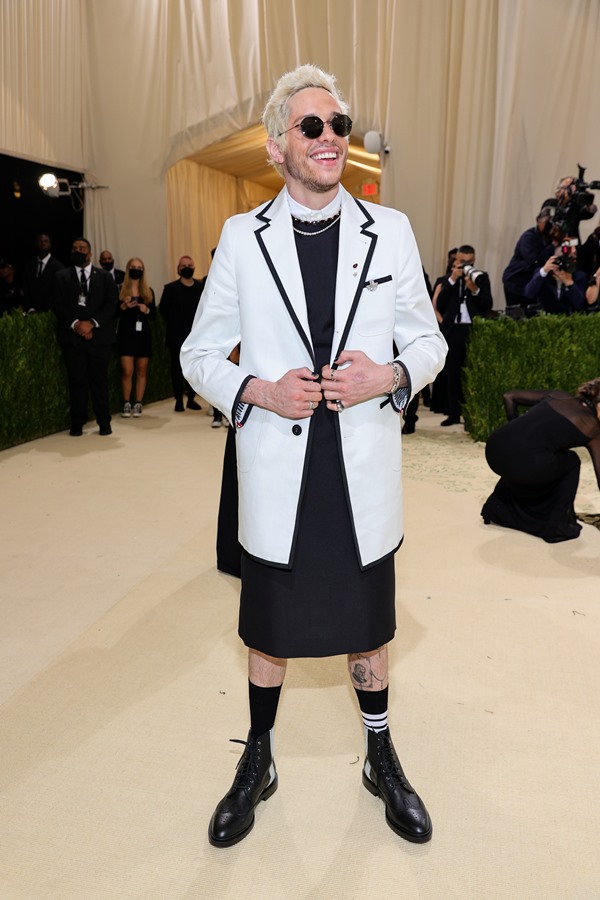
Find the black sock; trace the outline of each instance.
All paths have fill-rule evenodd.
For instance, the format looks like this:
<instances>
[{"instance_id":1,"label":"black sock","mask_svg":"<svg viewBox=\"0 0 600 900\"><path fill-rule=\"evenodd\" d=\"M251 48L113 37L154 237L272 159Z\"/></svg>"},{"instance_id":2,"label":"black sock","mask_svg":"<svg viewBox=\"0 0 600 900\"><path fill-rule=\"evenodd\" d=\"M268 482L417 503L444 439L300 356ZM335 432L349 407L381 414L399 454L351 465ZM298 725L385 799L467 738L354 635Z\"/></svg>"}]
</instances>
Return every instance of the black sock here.
<instances>
[{"instance_id":1,"label":"black sock","mask_svg":"<svg viewBox=\"0 0 600 900\"><path fill-rule=\"evenodd\" d=\"M355 688L365 727L372 731L381 731L387 729L388 687L378 691L366 691Z\"/></svg>"},{"instance_id":2,"label":"black sock","mask_svg":"<svg viewBox=\"0 0 600 900\"><path fill-rule=\"evenodd\" d=\"M271 730L274 725L281 689L281 685L274 687L261 687L256 685L249 681L249 696L251 727L252 736L257 737Z\"/></svg>"}]
</instances>

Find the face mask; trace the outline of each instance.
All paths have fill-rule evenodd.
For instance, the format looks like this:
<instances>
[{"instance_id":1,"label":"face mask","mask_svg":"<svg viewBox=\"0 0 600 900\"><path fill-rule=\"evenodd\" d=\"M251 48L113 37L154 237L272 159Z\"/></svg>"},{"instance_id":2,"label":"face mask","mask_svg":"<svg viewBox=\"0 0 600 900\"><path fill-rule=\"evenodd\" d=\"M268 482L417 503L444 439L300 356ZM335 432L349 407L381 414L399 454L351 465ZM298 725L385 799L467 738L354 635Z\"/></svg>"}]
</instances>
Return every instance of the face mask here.
<instances>
[{"instance_id":1,"label":"face mask","mask_svg":"<svg viewBox=\"0 0 600 900\"><path fill-rule=\"evenodd\" d=\"M113 262L103 261L101 263L101 267L105 270L110 272L112 270L113 266Z\"/></svg>"},{"instance_id":2,"label":"face mask","mask_svg":"<svg viewBox=\"0 0 600 900\"><path fill-rule=\"evenodd\" d=\"M192 266L185 266L180 269L180 276L187 279L192 278L195 270Z\"/></svg>"},{"instance_id":3,"label":"face mask","mask_svg":"<svg viewBox=\"0 0 600 900\"><path fill-rule=\"evenodd\" d=\"M80 251L72 251L71 256L71 261L75 266L80 267L84 267L86 263L87 258L87 254Z\"/></svg>"},{"instance_id":4,"label":"face mask","mask_svg":"<svg viewBox=\"0 0 600 900\"><path fill-rule=\"evenodd\" d=\"M138 280L142 278L143 273L143 269L137 268L130 268L129 275L132 280Z\"/></svg>"}]
</instances>

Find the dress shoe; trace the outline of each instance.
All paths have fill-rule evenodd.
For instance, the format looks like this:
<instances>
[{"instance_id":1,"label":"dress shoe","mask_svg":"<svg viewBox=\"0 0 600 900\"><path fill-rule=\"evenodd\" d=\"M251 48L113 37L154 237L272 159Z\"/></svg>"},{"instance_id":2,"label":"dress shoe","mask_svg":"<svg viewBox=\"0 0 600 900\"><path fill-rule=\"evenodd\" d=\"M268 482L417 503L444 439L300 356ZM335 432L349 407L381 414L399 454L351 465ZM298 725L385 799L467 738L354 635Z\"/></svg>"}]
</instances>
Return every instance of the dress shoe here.
<instances>
[{"instance_id":1,"label":"dress shoe","mask_svg":"<svg viewBox=\"0 0 600 900\"><path fill-rule=\"evenodd\" d=\"M82 436L83 432L82 428L80 427L71 427L69 432L70 436Z\"/></svg>"},{"instance_id":2,"label":"dress shoe","mask_svg":"<svg viewBox=\"0 0 600 900\"><path fill-rule=\"evenodd\" d=\"M392 742L389 729L376 733L367 729L367 754L362 776L363 784L373 795L381 797L385 804L387 823L394 832L411 842L422 843L429 841L432 835L432 823L426 808L406 778Z\"/></svg>"},{"instance_id":3,"label":"dress shoe","mask_svg":"<svg viewBox=\"0 0 600 900\"><path fill-rule=\"evenodd\" d=\"M442 427L455 425L460 424L460 418L453 417L449 416L440 423Z\"/></svg>"},{"instance_id":4,"label":"dress shoe","mask_svg":"<svg viewBox=\"0 0 600 900\"><path fill-rule=\"evenodd\" d=\"M254 811L260 800L266 801L277 789L278 779L272 754L272 739L273 729L256 738L249 732L247 741L234 741L245 745L245 749L237 765L237 771L231 789L216 807L209 825L209 842L216 847L229 847L241 841L253 829L255 818Z\"/></svg>"},{"instance_id":5,"label":"dress shoe","mask_svg":"<svg viewBox=\"0 0 600 900\"><path fill-rule=\"evenodd\" d=\"M177 400L174 409L175 412L183 412L184 410L183 400Z\"/></svg>"},{"instance_id":6,"label":"dress shoe","mask_svg":"<svg viewBox=\"0 0 600 900\"><path fill-rule=\"evenodd\" d=\"M103 436L110 435L112 434L112 429L109 423L108 425L104 425L99 427L99 434Z\"/></svg>"},{"instance_id":7,"label":"dress shoe","mask_svg":"<svg viewBox=\"0 0 600 900\"><path fill-rule=\"evenodd\" d=\"M402 428L402 434L405 435L411 434L415 433L415 425L412 423L405 423Z\"/></svg>"},{"instance_id":8,"label":"dress shoe","mask_svg":"<svg viewBox=\"0 0 600 900\"><path fill-rule=\"evenodd\" d=\"M187 409L197 410L201 410L202 406L193 398L188 398L186 405Z\"/></svg>"}]
</instances>

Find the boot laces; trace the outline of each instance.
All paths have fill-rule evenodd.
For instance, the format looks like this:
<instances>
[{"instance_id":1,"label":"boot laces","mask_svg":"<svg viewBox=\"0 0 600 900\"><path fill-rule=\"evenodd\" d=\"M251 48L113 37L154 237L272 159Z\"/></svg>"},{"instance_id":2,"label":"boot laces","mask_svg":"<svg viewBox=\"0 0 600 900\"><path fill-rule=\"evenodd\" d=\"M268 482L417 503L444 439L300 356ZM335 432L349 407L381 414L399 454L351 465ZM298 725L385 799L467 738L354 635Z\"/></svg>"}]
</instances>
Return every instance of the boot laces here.
<instances>
[{"instance_id":1,"label":"boot laces","mask_svg":"<svg viewBox=\"0 0 600 900\"><path fill-rule=\"evenodd\" d=\"M379 742L379 757L381 774L389 785L398 784L406 791L413 792L413 788L408 781L405 776L391 740L384 736Z\"/></svg>"},{"instance_id":2,"label":"boot laces","mask_svg":"<svg viewBox=\"0 0 600 900\"><path fill-rule=\"evenodd\" d=\"M258 774L258 762L260 754L260 748L258 742L254 741L247 741L239 739L230 739L230 742L239 743L246 747L236 766L236 774L233 785L234 789L244 789L252 785Z\"/></svg>"}]
</instances>

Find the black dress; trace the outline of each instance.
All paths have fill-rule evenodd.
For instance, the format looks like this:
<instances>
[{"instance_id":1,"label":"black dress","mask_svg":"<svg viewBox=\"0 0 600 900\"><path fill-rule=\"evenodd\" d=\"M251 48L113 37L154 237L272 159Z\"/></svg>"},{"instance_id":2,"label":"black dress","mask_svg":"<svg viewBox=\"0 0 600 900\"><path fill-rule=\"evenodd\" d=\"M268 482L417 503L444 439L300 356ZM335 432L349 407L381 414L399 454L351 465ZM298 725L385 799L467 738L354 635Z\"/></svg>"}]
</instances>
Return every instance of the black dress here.
<instances>
[{"instance_id":1,"label":"black dress","mask_svg":"<svg viewBox=\"0 0 600 900\"><path fill-rule=\"evenodd\" d=\"M154 292L152 292L152 298L145 303L151 311L145 314L136 308L129 308L122 310L119 304L118 312L119 316L117 334L117 356L128 356L138 358L149 358L152 354L152 344L151 321L156 315Z\"/></svg>"},{"instance_id":2,"label":"black dress","mask_svg":"<svg viewBox=\"0 0 600 900\"><path fill-rule=\"evenodd\" d=\"M498 428L489 438L486 447L486 458L490 466L501 478L480 512L485 521L515 529L540 537L548 542L558 542L577 538L582 530L575 517L574 504L579 480L580 458L571 448L587 446L592 455L597 475L600 479L600 425L594 411L575 398L563 392L514 392L527 405L535 404L529 411Z\"/></svg>"},{"instance_id":3,"label":"black dress","mask_svg":"<svg viewBox=\"0 0 600 900\"><path fill-rule=\"evenodd\" d=\"M278 658L320 657L374 650L392 640L395 630L395 579L393 554L364 571L360 570L340 459L338 414L328 410L323 400L312 417L301 424L310 427L308 472L301 504L290 570L267 566L242 553L242 586L240 602L239 635L248 647ZM330 360L334 323L334 305L339 233L339 223L317 236L295 235L307 302L309 323L318 373ZM312 226L303 222L297 226L303 231L320 230L322 223Z\"/></svg>"}]
</instances>

